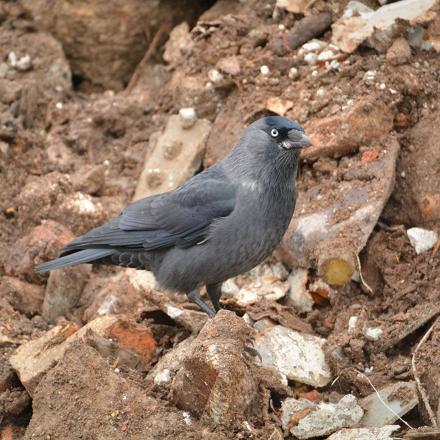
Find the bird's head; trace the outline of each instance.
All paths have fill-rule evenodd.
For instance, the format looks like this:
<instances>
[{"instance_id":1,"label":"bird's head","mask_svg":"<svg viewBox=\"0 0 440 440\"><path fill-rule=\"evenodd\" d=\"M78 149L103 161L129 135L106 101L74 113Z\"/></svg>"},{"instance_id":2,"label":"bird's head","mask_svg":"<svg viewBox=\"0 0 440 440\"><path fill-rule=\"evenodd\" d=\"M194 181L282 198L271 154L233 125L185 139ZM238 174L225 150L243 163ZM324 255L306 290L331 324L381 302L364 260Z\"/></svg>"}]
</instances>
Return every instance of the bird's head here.
<instances>
[{"instance_id":1,"label":"bird's head","mask_svg":"<svg viewBox=\"0 0 440 440\"><path fill-rule=\"evenodd\" d=\"M306 135L302 126L295 122L287 118L278 116L269 116L257 120L247 127L237 143L235 148L228 159L229 166L237 171L241 175L246 174L259 178L266 176L270 179L273 171L276 175L286 175L295 174L298 166L300 151L311 144L311 139Z\"/></svg>"},{"instance_id":2,"label":"bird's head","mask_svg":"<svg viewBox=\"0 0 440 440\"><path fill-rule=\"evenodd\" d=\"M259 147L263 146L272 153L277 152L283 154L290 151L296 151L311 145L311 139L306 135L303 127L294 121L284 117L276 116L269 116L259 119L250 125L245 132L245 137L249 134L251 139L254 139Z\"/></svg>"}]
</instances>

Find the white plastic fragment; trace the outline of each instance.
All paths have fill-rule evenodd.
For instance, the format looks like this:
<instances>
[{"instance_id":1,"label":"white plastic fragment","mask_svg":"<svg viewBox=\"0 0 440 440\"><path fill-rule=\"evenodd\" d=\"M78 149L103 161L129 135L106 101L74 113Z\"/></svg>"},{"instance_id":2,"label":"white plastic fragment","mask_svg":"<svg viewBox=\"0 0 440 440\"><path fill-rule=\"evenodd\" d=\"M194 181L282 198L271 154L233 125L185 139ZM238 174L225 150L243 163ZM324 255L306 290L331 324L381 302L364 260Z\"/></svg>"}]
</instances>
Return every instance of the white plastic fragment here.
<instances>
[{"instance_id":1,"label":"white plastic fragment","mask_svg":"<svg viewBox=\"0 0 440 440\"><path fill-rule=\"evenodd\" d=\"M388 425L378 428L361 428L343 429L331 435L327 440L392 440L396 438L392 433L400 429L400 425Z\"/></svg>"},{"instance_id":2,"label":"white plastic fragment","mask_svg":"<svg viewBox=\"0 0 440 440\"><path fill-rule=\"evenodd\" d=\"M414 227L407 230L407 234L409 238L411 244L414 248L417 254L420 254L434 247L437 242L439 238L437 233L434 231L428 230L421 228Z\"/></svg>"},{"instance_id":3,"label":"white plastic fragment","mask_svg":"<svg viewBox=\"0 0 440 440\"><path fill-rule=\"evenodd\" d=\"M330 369L325 359L323 348L325 343L325 339L310 335L304 335L295 331L279 325L275 325L266 329L255 336L255 340L254 347L260 354L262 358L262 364L267 367L280 373L290 379L317 387L322 387L326 385L331 381L332 377Z\"/></svg>"}]
</instances>

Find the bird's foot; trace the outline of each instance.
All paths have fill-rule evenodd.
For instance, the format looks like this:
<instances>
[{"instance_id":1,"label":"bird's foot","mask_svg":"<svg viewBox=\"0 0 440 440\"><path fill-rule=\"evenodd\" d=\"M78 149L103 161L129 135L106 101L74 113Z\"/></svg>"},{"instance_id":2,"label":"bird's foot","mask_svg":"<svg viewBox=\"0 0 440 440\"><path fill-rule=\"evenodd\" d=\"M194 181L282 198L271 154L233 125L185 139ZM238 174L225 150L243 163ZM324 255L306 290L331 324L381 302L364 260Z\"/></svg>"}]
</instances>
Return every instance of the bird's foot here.
<instances>
[{"instance_id":1,"label":"bird's foot","mask_svg":"<svg viewBox=\"0 0 440 440\"><path fill-rule=\"evenodd\" d=\"M196 289L191 292L187 294L189 300L199 306L199 307L203 312L207 313L210 318L214 317L216 313L213 309L206 304L201 297L199 289Z\"/></svg>"}]
</instances>

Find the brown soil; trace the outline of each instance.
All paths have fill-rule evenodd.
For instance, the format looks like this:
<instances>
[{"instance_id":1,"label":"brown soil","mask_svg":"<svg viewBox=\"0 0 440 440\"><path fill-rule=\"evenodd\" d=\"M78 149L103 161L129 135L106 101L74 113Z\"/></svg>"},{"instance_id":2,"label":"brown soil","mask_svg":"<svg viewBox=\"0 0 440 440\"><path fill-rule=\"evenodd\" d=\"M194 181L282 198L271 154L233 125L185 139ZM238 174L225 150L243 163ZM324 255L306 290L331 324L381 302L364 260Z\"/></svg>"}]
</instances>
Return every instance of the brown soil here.
<instances>
[{"instance_id":1,"label":"brown soil","mask_svg":"<svg viewBox=\"0 0 440 440\"><path fill-rule=\"evenodd\" d=\"M353 281L317 303L312 311L298 316L289 308L265 303L248 308L250 316L269 317L286 326L327 337L326 353L337 381L322 391L324 397L350 392L361 398L374 390L358 372L371 371L370 380L377 388L398 380L412 380L411 359L416 345L440 311L440 251L416 254L407 237L406 228L414 226L440 231L440 146L437 134L440 121L439 58L436 52L413 49L410 62L397 66L389 64L376 50L364 47L342 59L339 71L327 71L319 65L316 73L283 43L279 24L289 28L301 17L282 12L274 19L274 1L219 1L202 15L192 33L194 47L184 58L171 65L163 65L160 45L152 59L139 69L139 80L130 94L110 91L87 94L72 86L69 63L58 40L39 30L17 0L0 3L0 69L14 50L18 58L28 53L33 61L31 70L10 69L0 81L0 274L4 279L0 284L0 437L19 439L195 439L278 438L280 397L310 391L310 387L293 385L288 392L273 378L259 388L259 400L269 402L248 428L239 425L231 432L192 417L191 422L166 393L158 391L144 378L162 354L189 335L193 321L176 323L156 306L162 301L130 291L118 310L150 326L159 349L151 364L142 369L115 371L106 359L87 344L75 344L41 382L32 400L9 365L8 359L17 345L40 336L51 327L40 315L47 275L37 276L32 269L34 264L53 257L72 235L80 234L118 214L131 200L153 132L163 128L167 117L183 107L196 106L198 115L214 123L203 164L207 167L226 154L243 128L251 121L267 113L266 99L276 97L295 103L285 114L305 125L336 115L351 101L380 102L392 133L401 144L394 190L360 257L363 277L373 292ZM310 198L310 212L320 208L320 202L354 179L371 189L378 183L359 168L365 150L377 146L361 137L356 148L340 157L322 157L302 163L298 183L301 198ZM435 411L440 407L439 330L420 350L418 368ZM82 324L95 316L106 280L119 269L95 266L72 318ZM208 71L228 55L240 60L241 71L207 87ZM313 12L330 11L334 21L342 12L347 1L315 1ZM92 214L77 213L70 202L78 191L97 207ZM431 423L422 407L410 414L415 427ZM364 327L381 327L385 333L377 342L366 339ZM350 334L346 327L351 316L358 316L357 326ZM377 71L373 85L363 80L366 71ZM11 287L10 275L26 283L20 288ZM291 67L297 67L299 78L294 81L287 76ZM260 75L260 67L267 64L271 73L267 78ZM72 419L71 414L78 400L83 404ZM318 184L322 184L319 200L312 189ZM339 221L349 214L342 209L334 219ZM171 297L175 304L185 305L184 300ZM319 37L329 41L330 30ZM230 305L242 315L247 310ZM40 225L56 234L49 236ZM386 84L386 92L375 85ZM115 291L121 287L115 280Z\"/></svg>"}]
</instances>

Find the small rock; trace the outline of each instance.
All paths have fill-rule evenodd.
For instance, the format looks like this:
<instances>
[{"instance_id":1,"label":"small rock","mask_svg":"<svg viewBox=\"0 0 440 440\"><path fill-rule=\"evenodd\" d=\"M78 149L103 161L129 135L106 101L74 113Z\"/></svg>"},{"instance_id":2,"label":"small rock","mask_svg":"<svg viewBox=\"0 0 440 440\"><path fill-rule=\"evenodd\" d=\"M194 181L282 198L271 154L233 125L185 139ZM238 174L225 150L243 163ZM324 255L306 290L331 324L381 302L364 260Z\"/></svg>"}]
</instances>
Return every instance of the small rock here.
<instances>
[{"instance_id":1,"label":"small rock","mask_svg":"<svg viewBox=\"0 0 440 440\"><path fill-rule=\"evenodd\" d=\"M277 97L269 97L266 102L266 109L281 116L284 116L287 112L289 110L293 107L293 102L289 100L285 100L281 98Z\"/></svg>"},{"instance_id":2,"label":"small rock","mask_svg":"<svg viewBox=\"0 0 440 440\"><path fill-rule=\"evenodd\" d=\"M0 151L3 155L7 155L9 150L9 144L5 142L1 141L0 142Z\"/></svg>"},{"instance_id":3,"label":"small rock","mask_svg":"<svg viewBox=\"0 0 440 440\"><path fill-rule=\"evenodd\" d=\"M264 65L260 67L260 73L264 76L268 76L270 72L270 71L269 67L265 65Z\"/></svg>"},{"instance_id":4,"label":"small rock","mask_svg":"<svg viewBox=\"0 0 440 440\"><path fill-rule=\"evenodd\" d=\"M20 58L16 63L15 68L20 71L27 71L31 69L32 67L32 61L29 55L27 54L21 57Z\"/></svg>"},{"instance_id":5,"label":"small rock","mask_svg":"<svg viewBox=\"0 0 440 440\"><path fill-rule=\"evenodd\" d=\"M310 335L305 335L282 326L277 325L264 330L255 337L255 348L261 355L263 365L280 373L289 379L317 387L322 387L326 385L330 382L332 377L330 369L325 359L323 348L325 341L324 339Z\"/></svg>"},{"instance_id":6,"label":"small rock","mask_svg":"<svg viewBox=\"0 0 440 440\"><path fill-rule=\"evenodd\" d=\"M155 385L159 387L170 384L175 375L182 367L182 360L185 356L195 337L191 336L184 340L164 355L149 373L146 380L151 379Z\"/></svg>"},{"instance_id":7,"label":"small rock","mask_svg":"<svg viewBox=\"0 0 440 440\"><path fill-rule=\"evenodd\" d=\"M304 59L304 61L310 65L316 64L318 58L317 54L313 52L308 52L310 53L305 54Z\"/></svg>"},{"instance_id":8,"label":"small rock","mask_svg":"<svg viewBox=\"0 0 440 440\"><path fill-rule=\"evenodd\" d=\"M16 278L4 276L0 280L0 296L6 299L14 309L28 316L33 316L41 312L41 308L44 296L44 289L42 286L24 282Z\"/></svg>"},{"instance_id":9,"label":"small rock","mask_svg":"<svg viewBox=\"0 0 440 440\"><path fill-rule=\"evenodd\" d=\"M420 254L433 248L439 239L438 234L434 231L428 230L421 228L414 227L407 230L407 234L409 238L411 244L414 248L417 254Z\"/></svg>"},{"instance_id":10,"label":"small rock","mask_svg":"<svg viewBox=\"0 0 440 440\"><path fill-rule=\"evenodd\" d=\"M192 49L193 43L189 30L189 26L186 22L182 22L171 30L168 41L165 43L165 47L163 55L164 60L168 63L173 65L178 63L182 58L186 54Z\"/></svg>"},{"instance_id":11,"label":"small rock","mask_svg":"<svg viewBox=\"0 0 440 440\"><path fill-rule=\"evenodd\" d=\"M140 177L134 196L134 200L155 194L168 191L182 184L191 177L200 167L203 156L205 152L207 139L211 129L211 123L205 119L198 119L191 128L183 128L181 122L181 117L178 115L173 115L169 117L165 130L156 138L158 142L154 142L146 157L143 170Z\"/></svg>"},{"instance_id":12,"label":"small rock","mask_svg":"<svg viewBox=\"0 0 440 440\"><path fill-rule=\"evenodd\" d=\"M236 75L240 74L241 69L240 67L240 63L238 57L234 55L220 59L217 63L217 68L222 72L232 76L236 76Z\"/></svg>"},{"instance_id":13,"label":"small rock","mask_svg":"<svg viewBox=\"0 0 440 440\"><path fill-rule=\"evenodd\" d=\"M74 238L71 232L62 225L51 220L43 221L41 225L34 228L29 234L17 241L6 258L4 266L6 274L10 275L23 277L28 281L41 282L40 276L35 273L34 265L56 258L63 247Z\"/></svg>"},{"instance_id":14,"label":"small rock","mask_svg":"<svg viewBox=\"0 0 440 440\"><path fill-rule=\"evenodd\" d=\"M363 410L358 404L356 398L349 394L342 397L340 401L336 404L322 402L317 404L307 400L286 399L283 403L283 410L282 421L284 429L290 428L290 432L299 439L305 439L327 435L332 433L342 428L350 427L359 423L363 415Z\"/></svg>"},{"instance_id":15,"label":"small rock","mask_svg":"<svg viewBox=\"0 0 440 440\"><path fill-rule=\"evenodd\" d=\"M312 52L317 52L323 49L327 46L327 43L323 41L316 39L311 39L313 40L309 41L301 46L300 52L306 54Z\"/></svg>"},{"instance_id":16,"label":"small rock","mask_svg":"<svg viewBox=\"0 0 440 440\"><path fill-rule=\"evenodd\" d=\"M378 394L374 392L368 396L360 400L360 404L365 411L365 413L361 421L361 426L374 427L380 427L391 424L397 421L399 417L403 416L418 404L418 399L415 382L397 382L378 390ZM397 396L401 396L400 400Z\"/></svg>"},{"instance_id":17,"label":"small rock","mask_svg":"<svg viewBox=\"0 0 440 440\"><path fill-rule=\"evenodd\" d=\"M42 307L42 315L49 323L55 323L58 318L62 316L70 318L74 308L78 304L85 285L91 272L92 265L88 264L83 264L75 267L68 267L56 270L50 272L45 292L44 301Z\"/></svg>"},{"instance_id":18,"label":"small rock","mask_svg":"<svg viewBox=\"0 0 440 440\"><path fill-rule=\"evenodd\" d=\"M82 234L103 223L106 218L106 214L101 204L93 199L90 195L80 192L75 192L61 197L60 204L55 206L53 216L54 219L61 222L72 229L77 234Z\"/></svg>"},{"instance_id":19,"label":"small rock","mask_svg":"<svg viewBox=\"0 0 440 440\"><path fill-rule=\"evenodd\" d=\"M183 366L176 375L173 381L172 390L173 400L178 407L206 420L223 426L232 427L239 421L247 418L252 412L257 396L257 387L250 369L242 355L245 340L249 333L249 328L244 322L232 312L221 310L213 319L209 320L198 336L191 344L182 362Z\"/></svg>"},{"instance_id":20,"label":"small rock","mask_svg":"<svg viewBox=\"0 0 440 440\"><path fill-rule=\"evenodd\" d=\"M298 79L299 75L299 72L297 68L295 67L291 67L289 71L288 76L290 79L294 80Z\"/></svg>"},{"instance_id":21,"label":"small rock","mask_svg":"<svg viewBox=\"0 0 440 440\"><path fill-rule=\"evenodd\" d=\"M182 128L187 129L193 127L197 120L197 117L195 109L191 107L187 108L183 108L179 110L179 115L181 122Z\"/></svg>"},{"instance_id":22,"label":"small rock","mask_svg":"<svg viewBox=\"0 0 440 440\"><path fill-rule=\"evenodd\" d=\"M307 270L298 268L293 270L288 279L289 286L289 290L287 302L294 307L301 313L305 312L309 312L312 310L314 303L313 299L309 292L307 291L306 287L308 276Z\"/></svg>"},{"instance_id":23,"label":"small rock","mask_svg":"<svg viewBox=\"0 0 440 440\"><path fill-rule=\"evenodd\" d=\"M327 440L392 440L396 438L392 433L400 429L400 425L388 425L378 428L361 428L343 429L331 435Z\"/></svg>"},{"instance_id":24,"label":"small rock","mask_svg":"<svg viewBox=\"0 0 440 440\"><path fill-rule=\"evenodd\" d=\"M94 278L93 281L88 283L84 290L81 301L87 305L80 318L86 322L88 322L100 316L111 315L115 315L139 309L144 303L145 298L156 286L154 275L148 271L125 268L114 275L110 277L100 278Z\"/></svg>"},{"instance_id":25,"label":"small rock","mask_svg":"<svg viewBox=\"0 0 440 440\"><path fill-rule=\"evenodd\" d=\"M2 79L6 77L9 69L7 64L3 62L0 62L0 79Z\"/></svg>"},{"instance_id":26,"label":"small rock","mask_svg":"<svg viewBox=\"0 0 440 440\"><path fill-rule=\"evenodd\" d=\"M220 82L224 79L222 74L216 69L212 69L208 71L208 77L211 82L216 83Z\"/></svg>"},{"instance_id":27,"label":"small rock","mask_svg":"<svg viewBox=\"0 0 440 440\"><path fill-rule=\"evenodd\" d=\"M410 46L408 42L405 38L402 37L395 39L391 46L388 50L386 54L386 59L393 65L397 65L404 64L409 62L411 58L411 50Z\"/></svg>"},{"instance_id":28,"label":"small rock","mask_svg":"<svg viewBox=\"0 0 440 440\"><path fill-rule=\"evenodd\" d=\"M101 191L105 185L105 181L108 167L104 163L99 165L90 165L82 166L79 172L72 176L72 182L74 187L76 191L82 192L91 195L96 195L101 192Z\"/></svg>"},{"instance_id":29,"label":"small rock","mask_svg":"<svg viewBox=\"0 0 440 440\"><path fill-rule=\"evenodd\" d=\"M377 327L367 327L364 332L365 338L371 341L378 341L383 335L383 331L381 328Z\"/></svg>"},{"instance_id":30,"label":"small rock","mask_svg":"<svg viewBox=\"0 0 440 440\"><path fill-rule=\"evenodd\" d=\"M283 8L290 12L297 14L303 14L305 11L306 7L309 2L309 0L277 0L276 5L276 7L281 8Z\"/></svg>"}]
</instances>

